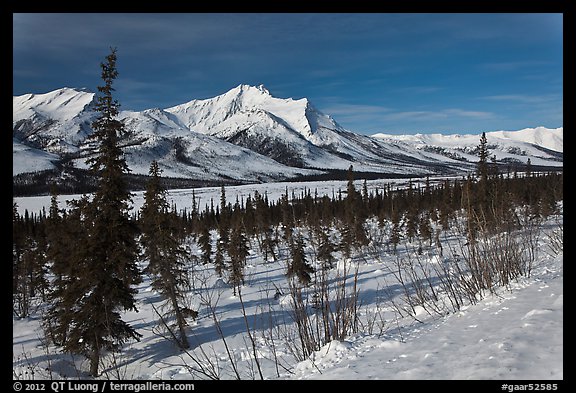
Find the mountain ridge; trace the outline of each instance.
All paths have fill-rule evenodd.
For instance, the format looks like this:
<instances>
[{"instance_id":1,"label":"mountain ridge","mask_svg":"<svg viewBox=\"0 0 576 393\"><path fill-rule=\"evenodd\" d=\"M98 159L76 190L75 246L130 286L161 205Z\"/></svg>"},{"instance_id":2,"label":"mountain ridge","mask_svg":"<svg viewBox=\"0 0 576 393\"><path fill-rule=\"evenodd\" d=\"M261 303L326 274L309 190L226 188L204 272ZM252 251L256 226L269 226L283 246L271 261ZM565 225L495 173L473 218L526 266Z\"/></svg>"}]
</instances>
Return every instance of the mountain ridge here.
<instances>
[{"instance_id":1,"label":"mountain ridge","mask_svg":"<svg viewBox=\"0 0 576 393\"><path fill-rule=\"evenodd\" d=\"M461 173L472 170L475 164L474 148L479 144L479 134L460 136L436 134L399 135L377 134L370 136L347 131L330 116L321 112L306 98L295 99L273 97L263 85L255 86L242 84L216 97L191 101L167 108L152 108L141 111L121 111L119 117L127 131L120 141L125 147L127 163L134 174L147 175L151 159L157 160L165 176L211 181L232 180L240 182L256 182L286 180L301 176L317 175L334 170L345 170L351 165L358 171L408 176ZM91 131L91 123L98 115L94 107L96 93L67 87L42 94L27 94L13 97L13 176L28 171L59 168L57 156L81 169L86 169L84 160L89 151L86 140ZM563 151L558 151L563 142L563 128L551 129L537 127L533 129L487 132L489 144L496 159L503 164L524 165L529 157L534 165L562 167ZM38 161L31 165L25 163L34 160L34 149L38 150Z\"/></svg>"}]
</instances>

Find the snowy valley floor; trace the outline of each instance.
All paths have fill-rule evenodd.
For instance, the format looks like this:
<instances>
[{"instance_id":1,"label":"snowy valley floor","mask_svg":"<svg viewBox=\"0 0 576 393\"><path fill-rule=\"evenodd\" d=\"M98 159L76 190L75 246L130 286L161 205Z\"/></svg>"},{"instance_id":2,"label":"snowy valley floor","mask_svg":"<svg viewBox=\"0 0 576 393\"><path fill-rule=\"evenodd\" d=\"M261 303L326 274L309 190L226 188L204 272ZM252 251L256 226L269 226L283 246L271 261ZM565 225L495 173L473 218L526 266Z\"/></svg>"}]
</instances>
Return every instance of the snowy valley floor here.
<instances>
[{"instance_id":1,"label":"snowy valley floor","mask_svg":"<svg viewBox=\"0 0 576 393\"><path fill-rule=\"evenodd\" d=\"M515 279L507 287L500 287L474 305L466 305L456 312L448 310L441 315L416 307L417 315L399 317L389 299L396 299L398 305L404 293L394 274L396 257L388 250L371 251L354 259L349 267L358 267L359 312L361 323L357 332L340 341L331 341L305 359L295 354L300 344L294 326L292 305L285 276L287 251L283 250L278 262L265 261L254 242L245 269L246 280L239 298L225 281L215 276L213 264L201 265L192 258L190 273L194 288L188 293L188 307L199 311L198 319L189 321L188 333L191 349L187 352L180 351L159 324L155 310L162 312L162 298L152 290L148 277L138 288L138 312L127 312L123 318L143 335L140 341L127 344L120 354L106 357L100 379L148 380L235 379L258 380L262 377L268 380L300 380L304 379L345 380L563 380L564 359L563 350L563 252L550 252L550 235L562 221L561 215L544 222L536 247L537 255L530 276ZM43 307L38 306L29 318L13 319L13 379L87 379L88 362L80 356L64 354L44 341L41 325ZM433 249L426 249L420 262L431 268L442 261ZM338 263L331 272L335 275L343 272L343 258L337 253ZM196 259L200 254L197 243L189 242L190 252ZM400 258L406 258L415 248L399 248ZM445 241L459 243L455 234L448 234ZM306 298L312 303L313 290L305 290ZM315 265L314 250L309 246L310 261ZM350 289L354 282L351 278L346 284ZM275 297L278 288L283 294Z\"/></svg>"},{"instance_id":2,"label":"snowy valley floor","mask_svg":"<svg viewBox=\"0 0 576 393\"><path fill-rule=\"evenodd\" d=\"M418 316L422 323L408 317L398 322L398 328L392 319L384 334L357 334L343 341L332 341L287 372L281 368L278 375L271 363L271 355L264 339L259 336L261 362L267 379L430 379L563 380L563 278L562 255L553 259L543 259L531 277L512 284L510 289L501 288L496 295L490 295L478 303L442 317ZM102 378L123 379L188 379L191 375L186 365L191 361L177 352L174 345L154 333L156 322L150 308L143 302L140 311L131 321L139 327L144 336L141 342L129 345L118 361L119 366L106 372ZM41 379L84 378L85 361L60 354L55 349L42 346L39 339L41 335L38 317L13 321L13 337L14 375L21 379L36 378ZM244 321L237 309L231 308L239 300L228 295L229 288L220 292L222 312L220 321L224 333L245 379L257 379L253 364L245 331ZM191 344L196 345L201 343L224 363L227 359L211 319L207 316L201 317L191 325ZM256 306L249 306L262 297L263 286L250 294L246 285L244 299L248 311L257 314ZM382 273L378 266L364 266L363 271L372 276ZM277 356L287 355L287 349L278 342ZM283 271L271 272L265 274L270 278L281 276ZM234 378L229 370L221 373L222 378ZM280 302L270 307L282 308ZM224 284L217 280L215 287ZM143 296L150 295L145 288Z\"/></svg>"},{"instance_id":3,"label":"snowy valley floor","mask_svg":"<svg viewBox=\"0 0 576 393\"><path fill-rule=\"evenodd\" d=\"M544 268L539 277L522 284L516 284L511 291L500 291L499 296L491 296L477 304L438 320L425 323L415 322L403 332L401 338L384 340L368 336L354 337L342 342L331 342L314 354L313 361L305 361L298 364L294 378L305 379L425 379L461 380L474 379L516 380L563 380L563 279L562 270Z\"/></svg>"}]
</instances>

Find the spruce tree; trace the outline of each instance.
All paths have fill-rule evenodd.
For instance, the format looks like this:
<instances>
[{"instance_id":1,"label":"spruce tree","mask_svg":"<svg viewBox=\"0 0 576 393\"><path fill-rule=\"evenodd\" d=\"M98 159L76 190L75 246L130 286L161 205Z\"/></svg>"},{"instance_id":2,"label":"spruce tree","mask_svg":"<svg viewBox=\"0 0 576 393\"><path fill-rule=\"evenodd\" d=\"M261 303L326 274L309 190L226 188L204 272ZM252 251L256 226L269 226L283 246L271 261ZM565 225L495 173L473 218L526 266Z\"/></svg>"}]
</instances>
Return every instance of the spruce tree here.
<instances>
[{"instance_id":1,"label":"spruce tree","mask_svg":"<svg viewBox=\"0 0 576 393\"><path fill-rule=\"evenodd\" d=\"M233 294L236 295L236 289L240 287L240 285L244 284L244 267L246 263L246 259L249 254L249 249L247 243L247 239L244 233L241 225L238 220L233 226L230 236L230 241L228 245L228 252L230 259L230 278L229 282L233 285Z\"/></svg>"},{"instance_id":2,"label":"spruce tree","mask_svg":"<svg viewBox=\"0 0 576 393\"><path fill-rule=\"evenodd\" d=\"M478 154L479 160L477 166L477 171L481 182L486 182L488 177L488 159L489 153L487 144L487 140L485 132L483 132L480 139L480 143L478 147Z\"/></svg>"},{"instance_id":3,"label":"spruce tree","mask_svg":"<svg viewBox=\"0 0 576 393\"><path fill-rule=\"evenodd\" d=\"M20 215L18 212L18 206L16 202L13 202L12 218L13 230L12 232L13 248L12 252L13 256L12 270L13 286L13 314L20 315L19 298L20 283L21 275L20 276L21 269L21 263L25 237Z\"/></svg>"},{"instance_id":4,"label":"spruce tree","mask_svg":"<svg viewBox=\"0 0 576 393\"><path fill-rule=\"evenodd\" d=\"M276 260L276 255L274 249L277 246L273 236L273 231L271 225L271 221L272 221L270 208L266 199L255 190L254 202L255 206L254 218L255 220L255 227L257 238L259 241L260 251L264 253L264 261L266 262L270 260Z\"/></svg>"},{"instance_id":5,"label":"spruce tree","mask_svg":"<svg viewBox=\"0 0 576 393\"><path fill-rule=\"evenodd\" d=\"M76 206L76 212L85 238L75 239L76 249L63 266L68 282L56 292L70 312L54 313L50 324L60 331L67 329L66 334L59 337L64 338L63 349L68 352L85 355L90 361L90 375L98 377L100 361L107 351L119 351L123 344L132 339L138 340L141 336L134 328L122 320L121 313L128 310L137 311L135 297L137 290L133 287L141 282L141 276L137 265L138 249L135 237L136 227L129 215L131 196L125 181L125 175L129 170L118 141L124 131L122 123L117 119L119 104L113 97L113 83L118 74L116 67L116 50L112 49L105 62L101 63L103 86L99 86L96 108L100 116L92 123L93 133L90 137L96 146L94 155L87 160L91 170L98 178L97 189L92 199Z\"/></svg>"},{"instance_id":6,"label":"spruce tree","mask_svg":"<svg viewBox=\"0 0 576 393\"><path fill-rule=\"evenodd\" d=\"M351 165L348 170L347 175L347 194L343 206L343 212L340 248L346 257L350 257L352 248L356 248L367 244L368 240L366 234L363 224L365 220L365 211L362 196L355 188L354 181L353 166ZM366 199L367 197L367 189L366 191Z\"/></svg>"},{"instance_id":7,"label":"spruce tree","mask_svg":"<svg viewBox=\"0 0 576 393\"><path fill-rule=\"evenodd\" d=\"M214 258L215 270L219 277L221 278L226 267L225 262L225 254L229 241L229 216L228 212L229 210L226 201L225 187L223 185L221 188L220 211L218 223L218 240L216 245L215 260Z\"/></svg>"},{"instance_id":8,"label":"spruce tree","mask_svg":"<svg viewBox=\"0 0 576 393\"><path fill-rule=\"evenodd\" d=\"M430 217L428 213L425 213L420 216L419 228L419 232L422 240L424 241L428 241L430 246L432 243L432 233L433 231L430 222Z\"/></svg>"},{"instance_id":9,"label":"spruce tree","mask_svg":"<svg viewBox=\"0 0 576 393\"><path fill-rule=\"evenodd\" d=\"M27 317L35 300L39 294L44 302L48 288L48 282L46 278L47 269L46 250L46 237L44 232L45 214L35 215L30 216L26 210L23 221L17 212L17 205L13 202L13 267L12 271L13 277L13 314L18 317Z\"/></svg>"},{"instance_id":10,"label":"spruce tree","mask_svg":"<svg viewBox=\"0 0 576 393\"><path fill-rule=\"evenodd\" d=\"M452 208L451 193L451 188L449 180L445 178L441 191L441 198L439 202L439 221L441 225L443 230L448 230L450 227L450 221Z\"/></svg>"},{"instance_id":11,"label":"spruce tree","mask_svg":"<svg viewBox=\"0 0 576 393\"><path fill-rule=\"evenodd\" d=\"M167 201L165 189L160 184L160 171L157 161L152 161L150 168L150 178L144 195L145 201L141 211L142 243L144 250L144 255L148 260L148 265L144 271L152 276L152 287L166 299L171 310L171 314L175 315L180 335L178 345L182 348L190 348L185 330L186 322L185 318L181 311L184 297L184 291L190 288L190 285L185 264L186 251L182 244L180 233L175 222L175 216L168 211L169 205Z\"/></svg>"},{"instance_id":12,"label":"spruce tree","mask_svg":"<svg viewBox=\"0 0 576 393\"><path fill-rule=\"evenodd\" d=\"M304 246L304 240L302 235L299 233L292 236L292 241L290 245L290 259L287 271L288 279L296 276L302 285L308 285L311 281L311 274L315 272L315 270L307 261Z\"/></svg>"},{"instance_id":13,"label":"spruce tree","mask_svg":"<svg viewBox=\"0 0 576 393\"><path fill-rule=\"evenodd\" d=\"M288 190L286 187L286 193L282 195L280 200L282 216L282 227L283 231L282 236L283 240L288 244L292 243L293 230L295 226L294 213L293 207L288 198Z\"/></svg>"},{"instance_id":14,"label":"spruce tree","mask_svg":"<svg viewBox=\"0 0 576 393\"><path fill-rule=\"evenodd\" d=\"M390 235L390 239L389 241L393 246L394 255L396 254L398 245L402 237L401 230L400 215L397 208L392 207L391 219L392 227Z\"/></svg>"},{"instance_id":15,"label":"spruce tree","mask_svg":"<svg viewBox=\"0 0 576 393\"><path fill-rule=\"evenodd\" d=\"M410 180L406 198L407 198L408 207L405 214L406 224L406 234L408 241L412 242L418 232L418 225L419 221L418 216L419 216L418 212L416 199L414 191L412 187L412 181Z\"/></svg>"},{"instance_id":16,"label":"spruce tree","mask_svg":"<svg viewBox=\"0 0 576 393\"><path fill-rule=\"evenodd\" d=\"M87 196L69 202L70 210L61 218L54 204L50 210L48 230L48 257L52 263L51 271L54 277L52 281L52 290L49 295L49 307L44 319L44 326L48 335L53 342L65 350L68 342L68 335L71 328L77 319L76 315L77 305L83 295L82 278L85 259L88 251L85 247L77 247L78 244L85 245L88 240L87 230L88 226L84 220L83 213L89 201ZM68 352L83 353L79 348L77 351L70 350Z\"/></svg>"},{"instance_id":17,"label":"spruce tree","mask_svg":"<svg viewBox=\"0 0 576 393\"><path fill-rule=\"evenodd\" d=\"M320 233L320 243L318 249L318 259L323 262L321 267L324 269L329 269L333 268L333 264L335 260L334 254L332 253L336 251L336 247L333 243L330 238L330 234L327 227L323 229L325 230Z\"/></svg>"},{"instance_id":18,"label":"spruce tree","mask_svg":"<svg viewBox=\"0 0 576 393\"><path fill-rule=\"evenodd\" d=\"M43 322L48 337L57 345L62 345L65 340L67 329L66 325L60 325L60 334L62 337L58 337L54 327L52 325L52 320L58 319L55 314L62 313L64 318L71 315L71 310L59 302L62 298L59 293L64 292L66 287L65 266L69 261L70 250L69 245L75 243L68 243L69 239L66 232L66 225L69 220L64 220L60 213L60 209L58 208L56 188L52 186L51 191L51 202L49 210L49 214L46 225L46 233L48 246L47 251L47 259L52 262L52 272L54 276L52 283L53 290L49 293L48 298L50 306L46 317Z\"/></svg>"},{"instance_id":19,"label":"spruce tree","mask_svg":"<svg viewBox=\"0 0 576 393\"><path fill-rule=\"evenodd\" d=\"M491 212L489 210L490 203L489 201L490 197L489 180L489 169L488 164L489 152L487 144L487 139L485 133L483 132L480 139L480 143L478 146L478 154L479 160L477 166L477 172L479 179L477 190L475 190L471 196L473 203L473 211L477 218L485 222Z\"/></svg>"},{"instance_id":20,"label":"spruce tree","mask_svg":"<svg viewBox=\"0 0 576 393\"><path fill-rule=\"evenodd\" d=\"M203 264L207 264L211 262L211 256L212 250L210 228L206 222L201 223L200 234L198 238L198 244L202 252L201 261Z\"/></svg>"}]
</instances>

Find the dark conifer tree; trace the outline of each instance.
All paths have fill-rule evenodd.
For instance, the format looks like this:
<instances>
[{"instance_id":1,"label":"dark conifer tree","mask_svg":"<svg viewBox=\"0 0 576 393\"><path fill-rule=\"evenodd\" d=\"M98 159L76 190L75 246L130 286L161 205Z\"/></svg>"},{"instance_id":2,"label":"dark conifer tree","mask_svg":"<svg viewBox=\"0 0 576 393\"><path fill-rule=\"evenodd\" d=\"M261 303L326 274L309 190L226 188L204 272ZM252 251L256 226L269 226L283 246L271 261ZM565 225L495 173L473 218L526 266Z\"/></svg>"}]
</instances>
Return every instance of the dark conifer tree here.
<instances>
[{"instance_id":1,"label":"dark conifer tree","mask_svg":"<svg viewBox=\"0 0 576 393\"><path fill-rule=\"evenodd\" d=\"M359 247L368 244L368 239L363 225L366 217L362 195L355 189L353 168L351 164L348 170L347 195L344 202L344 218L343 227L341 231L342 237L341 247L345 255L349 257L353 247ZM366 192L366 199L367 197L367 189Z\"/></svg>"},{"instance_id":2,"label":"dark conifer tree","mask_svg":"<svg viewBox=\"0 0 576 393\"><path fill-rule=\"evenodd\" d=\"M335 260L333 253L336 251L336 247L330 238L328 228L324 228L326 229L320 233L320 243L318 249L318 259L323 262L322 267L325 269L329 269L333 268L333 264Z\"/></svg>"},{"instance_id":3,"label":"dark conifer tree","mask_svg":"<svg viewBox=\"0 0 576 393\"><path fill-rule=\"evenodd\" d=\"M88 251L85 247L78 247L77 244L84 245L88 240L88 225L85 221L84 212L89 201L87 195L70 203L70 208L65 217L59 218L58 210L52 205L49 218L48 257L52 262L52 272L54 277L52 281L52 290L49 294L49 308L44 320L45 330L53 343L66 349L69 332L78 319L76 315L83 294L82 277L82 271Z\"/></svg>"},{"instance_id":4,"label":"dark conifer tree","mask_svg":"<svg viewBox=\"0 0 576 393\"><path fill-rule=\"evenodd\" d=\"M91 170L98 178L97 189L91 201L81 207L87 237L85 242L74 241L79 251L78 260L69 261L76 266L77 279L60 295L73 305L73 316L51 321L53 326L69 323L69 330L63 346L65 351L86 355L90 360L90 375L98 376L101 357L108 351L120 350L124 343L132 339L138 340L141 336L134 328L122 320L120 312L137 309L135 299L136 290L134 286L141 282L141 276L137 265L138 249L135 237L137 230L129 215L131 196L124 177L129 170L119 144L119 139L124 132L123 124L117 119L119 104L113 97L113 82L118 74L116 67L116 49L112 50L101 65L104 85L98 87L99 94L96 106L99 116L92 124L93 132L91 138L97 146L94 155L87 160Z\"/></svg>"},{"instance_id":5,"label":"dark conifer tree","mask_svg":"<svg viewBox=\"0 0 576 393\"><path fill-rule=\"evenodd\" d=\"M55 277L52 282L52 286L53 290L49 293L48 297L50 305L48 315L50 317L44 319L44 326L48 337L57 345L62 345L65 339L67 328L61 325L61 333L62 337L58 338L51 323L50 313L61 313L64 315L71 315L71 310L58 303L62 298L59 293L64 293L67 286L67 277L63 276L69 268L70 248L71 243L66 230L66 225L69 221L63 219L57 202L56 187L51 187L51 202L49 210L49 214L45 227L48 246L47 249L47 259L52 262L52 271ZM51 300L55 300L54 304Z\"/></svg>"},{"instance_id":6,"label":"dark conifer tree","mask_svg":"<svg viewBox=\"0 0 576 393\"><path fill-rule=\"evenodd\" d=\"M430 222L430 217L428 213L421 215L419 225L419 232L422 240L427 241L428 241L430 246L432 243L432 237L433 231Z\"/></svg>"},{"instance_id":7,"label":"dark conifer tree","mask_svg":"<svg viewBox=\"0 0 576 393\"><path fill-rule=\"evenodd\" d=\"M288 191L286 188L286 193L281 196L281 204L282 218L283 240L289 245L292 241L293 229L295 225L294 212L291 204L288 199Z\"/></svg>"},{"instance_id":8,"label":"dark conifer tree","mask_svg":"<svg viewBox=\"0 0 576 393\"><path fill-rule=\"evenodd\" d=\"M192 191L192 203L191 210L189 214L188 219L187 230L191 233L195 234L198 228L197 227L198 219L199 215L197 203L197 200L194 189Z\"/></svg>"},{"instance_id":9,"label":"dark conifer tree","mask_svg":"<svg viewBox=\"0 0 576 393\"><path fill-rule=\"evenodd\" d=\"M30 219L26 209L24 217L19 215L17 204L13 201L12 221L13 219L13 261L12 267L13 283L13 293L12 297L13 303L13 315L19 318L27 317L30 309L30 300L29 283L27 271L31 254L29 250L30 249L32 240L30 236L31 229L29 221Z\"/></svg>"},{"instance_id":10,"label":"dark conifer tree","mask_svg":"<svg viewBox=\"0 0 576 393\"><path fill-rule=\"evenodd\" d=\"M207 264L211 262L211 257L212 249L210 229L208 225L205 222L201 227L200 231L200 235L198 239L198 243L201 250L202 251L201 260L203 264Z\"/></svg>"},{"instance_id":11,"label":"dark conifer tree","mask_svg":"<svg viewBox=\"0 0 576 393\"><path fill-rule=\"evenodd\" d=\"M16 277L16 284L13 295L14 313L16 316L21 318L28 317L35 297L45 275L43 266L43 255L42 250L35 238L29 234L24 237L24 246L18 262L13 273L13 277Z\"/></svg>"},{"instance_id":12,"label":"dark conifer tree","mask_svg":"<svg viewBox=\"0 0 576 393\"><path fill-rule=\"evenodd\" d=\"M450 183L448 179L446 179L443 184L441 191L441 195L439 203L439 221L441 225L443 230L449 230L450 218L453 210L452 207L453 206L452 202L451 193L452 195Z\"/></svg>"},{"instance_id":13,"label":"dark conifer tree","mask_svg":"<svg viewBox=\"0 0 576 393\"><path fill-rule=\"evenodd\" d=\"M230 259L230 280L229 280L233 287L233 292L236 296L236 290L239 286L244 284L244 267L246 263L246 259L249 254L249 248L247 243L247 239L244 233L240 221L237 221L232 228L230 236L230 241L228 245L228 252Z\"/></svg>"},{"instance_id":14,"label":"dark conifer tree","mask_svg":"<svg viewBox=\"0 0 576 393\"><path fill-rule=\"evenodd\" d=\"M488 161L489 157L489 152L485 133L483 132L480 139L480 143L478 146L478 154L479 160L477 164L477 172L479 179L477 187L471 187L470 191L472 192L470 196L473 206L472 210L477 219L481 219L484 223L489 217L490 196L489 173L489 165Z\"/></svg>"},{"instance_id":15,"label":"dark conifer tree","mask_svg":"<svg viewBox=\"0 0 576 393\"><path fill-rule=\"evenodd\" d=\"M399 209L393 206L391 212L391 219L392 227L390 235L390 242L393 246L393 250L396 255L398 245L402 237L401 230L400 216Z\"/></svg>"},{"instance_id":16,"label":"dark conifer tree","mask_svg":"<svg viewBox=\"0 0 576 393\"><path fill-rule=\"evenodd\" d=\"M485 132L483 132L480 139L480 143L478 147L478 154L479 160L477 166L477 172L479 177L482 182L486 182L488 177L488 161L489 153L486 135Z\"/></svg>"},{"instance_id":17,"label":"dark conifer tree","mask_svg":"<svg viewBox=\"0 0 576 393\"><path fill-rule=\"evenodd\" d=\"M340 241L339 248L342 251L343 255L349 258L352 252L352 248L354 243L354 236L353 229L348 223L344 222L341 227L340 231L341 237Z\"/></svg>"},{"instance_id":18,"label":"dark conifer tree","mask_svg":"<svg viewBox=\"0 0 576 393\"><path fill-rule=\"evenodd\" d=\"M287 271L288 278L296 277L304 285L310 284L311 280L311 275L316 271L307 261L304 246L304 240L302 235L299 233L292 236L292 242L290 246L290 259Z\"/></svg>"},{"instance_id":19,"label":"dark conifer tree","mask_svg":"<svg viewBox=\"0 0 576 393\"><path fill-rule=\"evenodd\" d=\"M406 222L406 235L410 243L418 233L418 227L419 221L418 214L417 193L413 189L412 181L410 179L409 183L409 187L406 195L408 207L405 214Z\"/></svg>"},{"instance_id":20,"label":"dark conifer tree","mask_svg":"<svg viewBox=\"0 0 576 393\"><path fill-rule=\"evenodd\" d=\"M271 210L265 197L262 197L256 190L254 198L255 210L254 216L255 222L255 228L259 242L261 252L264 252L264 261L276 260L275 246L277 246L272 227L272 217Z\"/></svg>"},{"instance_id":21,"label":"dark conifer tree","mask_svg":"<svg viewBox=\"0 0 576 393\"><path fill-rule=\"evenodd\" d=\"M175 315L179 331L179 346L184 349L189 348L189 345L185 330L186 322L185 318L181 311L184 298L184 291L190 288L187 270L185 265L186 251L182 244L183 232L177 228L175 215L169 212L165 189L160 184L160 170L156 161L153 161L150 168L150 178L144 195L145 201L141 213L142 243L144 250L144 255L148 260L148 265L144 271L152 276L152 287L160 293L167 301L171 310L170 314Z\"/></svg>"},{"instance_id":22,"label":"dark conifer tree","mask_svg":"<svg viewBox=\"0 0 576 393\"><path fill-rule=\"evenodd\" d=\"M228 207L226 201L225 187L221 186L221 197L218 224L218 240L216 246L215 258L214 260L216 272L221 278L226 267L225 261L226 251L228 247L229 239L229 218L230 216Z\"/></svg>"},{"instance_id":23,"label":"dark conifer tree","mask_svg":"<svg viewBox=\"0 0 576 393\"><path fill-rule=\"evenodd\" d=\"M16 202L13 202L12 219L13 228L12 232L13 248L12 255L13 253L12 273L13 277L13 314L16 316L20 315L20 307L18 304L18 298L20 289L22 253L23 252L25 236L20 215L18 212L18 206Z\"/></svg>"},{"instance_id":24,"label":"dark conifer tree","mask_svg":"<svg viewBox=\"0 0 576 393\"><path fill-rule=\"evenodd\" d=\"M27 271L29 283L29 289L31 298L35 298L39 296L43 303L44 302L50 286L47 277L48 271L47 249L48 247L45 226L46 221L45 210L37 222L37 229L29 244L33 245L27 249L31 254L29 257L30 262L27 267Z\"/></svg>"}]
</instances>

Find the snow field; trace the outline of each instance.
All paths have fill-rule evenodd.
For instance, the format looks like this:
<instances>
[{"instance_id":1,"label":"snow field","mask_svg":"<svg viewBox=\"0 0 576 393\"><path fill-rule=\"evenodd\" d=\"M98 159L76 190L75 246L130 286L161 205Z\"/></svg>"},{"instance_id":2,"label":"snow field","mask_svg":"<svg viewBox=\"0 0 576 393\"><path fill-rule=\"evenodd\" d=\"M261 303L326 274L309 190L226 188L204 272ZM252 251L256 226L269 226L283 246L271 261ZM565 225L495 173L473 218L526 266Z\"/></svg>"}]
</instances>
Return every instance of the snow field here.
<instances>
[{"instance_id":1,"label":"snow field","mask_svg":"<svg viewBox=\"0 0 576 393\"><path fill-rule=\"evenodd\" d=\"M187 307L198 311L198 318L188 321L188 333L191 349L186 352L179 350L159 324L155 309L163 312L162 299L151 287L147 276L138 288L138 312L126 312L123 318L143 335L141 341L127 344L123 352L106 358L101 379L176 380L203 379L261 379L277 380L290 379L432 379L563 380L563 252L550 252L550 235L562 221L562 215L544 221L538 241L537 254L530 277L521 277L485 296L474 305L466 304L456 311L451 310L445 294L439 293L440 313L432 313L429 305L417 305L412 309L406 304L402 288L394 273L398 259L414 258L415 243L398 248L398 256L386 249L367 249L349 259L335 252L336 262L328 277L330 288L337 288L343 274L347 274L346 293L352 294L353 276L357 271L359 329L342 340L329 340L307 356L302 356L300 339L294 320L294 304L285 275L288 251L282 247L278 261L265 261L253 239L245 270L245 284L236 296L225 277L216 277L213 264L197 264L201 252L194 241L189 241L191 289L187 294ZM13 321L13 379L86 379L87 362L84 358L60 353L58 349L44 343L41 325L42 307L38 307L30 318ZM425 248L421 260L424 267L430 268L446 262L453 256L446 253L441 257L434 249ZM313 308L314 288L303 288L311 323L316 323L318 317ZM50 200L46 198L19 198L17 202L35 211ZM226 188L227 200L233 202L236 195L255 191L248 186ZM220 188L195 190L203 201L212 198L219 200ZM170 192L176 202L191 203L191 190ZM268 187L270 201L285 191L285 184ZM307 247L309 261L318 268L312 247ZM450 233L445 239L456 244L461 240L456 233ZM326 183L322 189L331 194L335 183ZM368 231L376 231L376 222L367 221Z\"/></svg>"}]
</instances>

